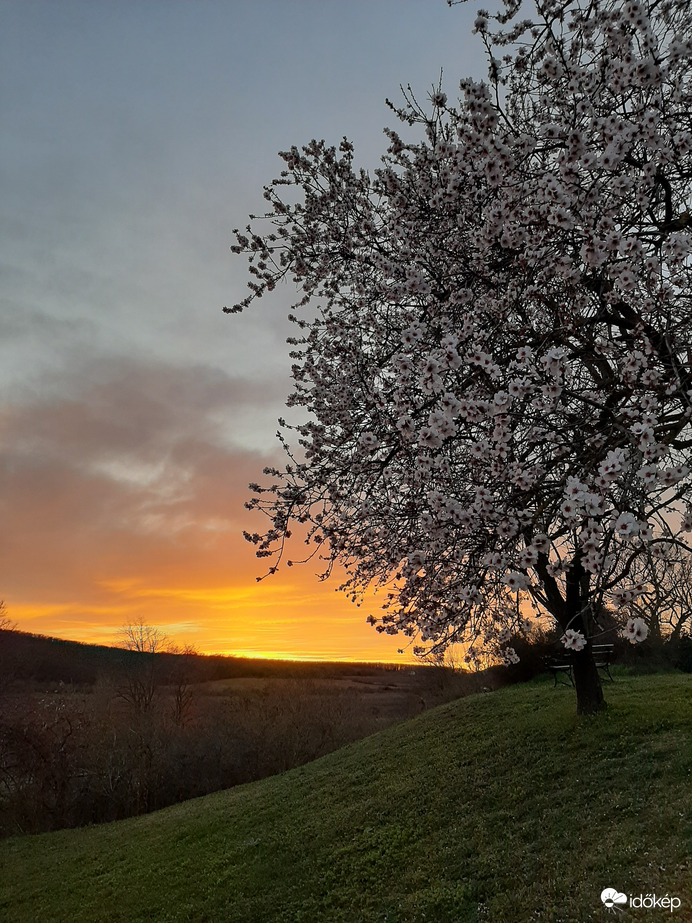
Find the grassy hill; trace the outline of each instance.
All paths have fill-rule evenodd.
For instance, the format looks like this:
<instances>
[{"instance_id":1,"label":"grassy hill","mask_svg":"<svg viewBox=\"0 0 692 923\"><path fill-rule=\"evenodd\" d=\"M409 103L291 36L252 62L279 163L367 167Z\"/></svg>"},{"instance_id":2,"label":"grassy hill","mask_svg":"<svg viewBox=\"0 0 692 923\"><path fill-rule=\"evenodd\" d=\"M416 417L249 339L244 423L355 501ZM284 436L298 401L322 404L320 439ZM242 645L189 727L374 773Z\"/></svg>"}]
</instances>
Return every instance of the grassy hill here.
<instances>
[{"instance_id":1,"label":"grassy hill","mask_svg":"<svg viewBox=\"0 0 692 923\"><path fill-rule=\"evenodd\" d=\"M602 907L599 893L608 886L632 895L678 896L684 902L677 912L623 909L622 919L692 920L692 684L688 675L621 677L607 690L608 712L590 719L576 719L573 693L543 680L461 700L440 707L288 773L126 821L95 827L13 839L0 843L0 918L10 923L180 921L188 923L307 923L427 921L437 923L607 920L619 915Z\"/></svg>"}]
</instances>

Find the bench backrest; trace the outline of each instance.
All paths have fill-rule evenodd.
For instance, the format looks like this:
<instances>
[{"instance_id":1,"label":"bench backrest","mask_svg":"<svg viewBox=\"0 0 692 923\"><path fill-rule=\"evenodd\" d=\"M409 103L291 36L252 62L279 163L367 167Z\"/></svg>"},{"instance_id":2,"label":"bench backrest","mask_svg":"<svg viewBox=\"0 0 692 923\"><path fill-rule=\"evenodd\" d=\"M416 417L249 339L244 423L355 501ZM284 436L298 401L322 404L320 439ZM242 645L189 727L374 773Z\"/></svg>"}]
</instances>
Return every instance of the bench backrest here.
<instances>
[{"instance_id":1,"label":"bench backrest","mask_svg":"<svg viewBox=\"0 0 692 923\"><path fill-rule=\"evenodd\" d=\"M614 651L614 644L596 644L592 645L593 656L596 661L601 661L608 660ZM548 656L548 660L558 664L572 662L572 652L566 649L562 649Z\"/></svg>"}]
</instances>

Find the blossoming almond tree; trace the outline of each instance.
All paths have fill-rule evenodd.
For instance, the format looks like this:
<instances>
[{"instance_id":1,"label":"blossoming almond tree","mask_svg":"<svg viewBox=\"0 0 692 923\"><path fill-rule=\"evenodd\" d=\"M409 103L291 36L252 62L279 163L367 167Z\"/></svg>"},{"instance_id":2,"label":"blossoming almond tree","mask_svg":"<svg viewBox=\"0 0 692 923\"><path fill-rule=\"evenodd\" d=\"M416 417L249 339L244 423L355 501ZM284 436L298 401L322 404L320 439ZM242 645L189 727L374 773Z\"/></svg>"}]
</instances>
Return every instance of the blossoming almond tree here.
<instances>
[{"instance_id":1,"label":"blossoming almond tree","mask_svg":"<svg viewBox=\"0 0 692 923\"><path fill-rule=\"evenodd\" d=\"M287 404L303 409L303 423L282 429L287 466L264 471L274 482L256 486L249 507L264 511L272 522L265 534L246 535L275 571L284 559L292 524L304 524L310 553L323 555L326 576L339 561L349 574L344 588L356 598L373 583L387 588L382 615L368 618L378 630L410 636L421 654L459 641L515 659L508 642L534 607L557 622L572 656L579 713L593 713L605 705L591 643L604 640L595 615L600 606L636 592L643 561L657 558L692 529L690 495L692 302L689 206L692 176L692 15L687 0L536 0L532 19L518 21L521 0L506 0L501 16L479 15L475 24L491 63L488 83L462 79L456 104L439 88L422 107L409 90L396 113L405 125L400 134L388 129L389 147L373 176L354 167L352 145L344 139L337 150L318 141L282 154L286 169L265 191L271 229L236 232L236 250L249 257L251 294L229 311L239 311L286 279L296 282L301 296L292 309L295 389ZM642 619L624 630L635 641L646 635Z\"/></svg>"}]
</instances>

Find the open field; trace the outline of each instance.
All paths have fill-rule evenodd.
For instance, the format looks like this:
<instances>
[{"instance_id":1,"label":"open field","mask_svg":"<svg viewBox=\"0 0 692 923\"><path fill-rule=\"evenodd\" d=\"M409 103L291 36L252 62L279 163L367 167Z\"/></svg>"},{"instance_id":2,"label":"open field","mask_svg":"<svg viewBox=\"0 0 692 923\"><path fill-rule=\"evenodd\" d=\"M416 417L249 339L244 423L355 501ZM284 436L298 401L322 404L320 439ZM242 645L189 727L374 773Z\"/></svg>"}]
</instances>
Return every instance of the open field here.
<instances>
[{"instance_id":1,"label":"open field","mask_svg":"<svg viewBox=\"0 0 692 923\"><path fill-rule=\"evenodd\" d=\"M692 696L689 676L673 675L618 678L608 689L609 711L592 719L576 719L572 693L543 680L449 703L284 774L133 819L102 826L7 840L0 845L4 884L0 915L10 923L96 923L150 921L277 923L447 921L553 921L561 923L614 919L598 897L606 886L631 895L677 896L683 903L677 912L624 909L620 918L692 920Z\"/></svg>"},{"instance_id":2,"label":"open field","mask_svg":"<svg viewBox=\"0 0 692 923\"><path fill-rule=\"evenodd\" d=\"M460 695L509 682L498 670L472 675L433 667L362 664L269 662L166 654L145 655L6 632L0 634L0 815L0 837L41 832L124 819L294 768Z\"/></svg>"}]
</instances>

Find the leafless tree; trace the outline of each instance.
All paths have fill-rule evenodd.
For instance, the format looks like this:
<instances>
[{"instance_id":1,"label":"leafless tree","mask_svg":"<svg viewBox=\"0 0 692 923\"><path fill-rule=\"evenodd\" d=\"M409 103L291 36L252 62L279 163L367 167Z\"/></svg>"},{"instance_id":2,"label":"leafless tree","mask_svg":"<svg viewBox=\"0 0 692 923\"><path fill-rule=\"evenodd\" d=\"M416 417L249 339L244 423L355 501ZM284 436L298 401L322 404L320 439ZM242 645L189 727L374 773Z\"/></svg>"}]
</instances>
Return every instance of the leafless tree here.
<instances>
[{"instance_id":1,"label":"leafless tree","mask_svg":"<svg viewBox=\"0 0 692 923\"><path fill-rule=\"evenodd\" d=\"M193 645L187 645L182 649L173 644L168 646L168 653L176 655L171 666L171 678L173 702L171 712L171 716L175 724L182 728L190 721L193 700L194 658L199 654Z\"/></svg>"},{"instance_id":2,"label":"leafless tree","mask_svg":"<svg viewBox=\"0 0 692 923\"><path fill-rule=\"evenodd\" d=\"M674 555L649 562L642 593L627 603L632 614L647 618L652 639L677 641L681 637L692 632L692 555L678 548Z\"/></svg>"},{"instance_id":3,"label":"leafless tree","mask_svg":"<svg viewBox=\"0 0 692 923\"><path fill-rule=\"evenodd\" d=\"M155 654L168 649L169 644L168 637L156 627L145 624L142 617L125 625L120 629L119 634L121 644L125 649L147 654Z\"/></svg>"},{"instance_id":4,"label":"leafless tree","mask_svg":"<svg viewBox=\"0 0 692 923\"><path fill-rule=\"evenodd\" d=\"M17 630L17 623L12 621L6 614L6 606L4 601L0 600L0 630L9 631L13 631Z\"/></svg>"},{"instance_id":5,"label":"leafless tree","mask_svg":"<svg viewBox=\"0 0 692 923\"><path fill-rule=\"evenodd\" d=\"M129 663L125 680L118 690L119 696L131 705L135 712L142 714L150 710L161 676L161 669L156 655L167 649L168 637L157 628L146 624L141 617L123 626L119 633L122 647L134 654Z\"/></svg>"}]
</instances>

